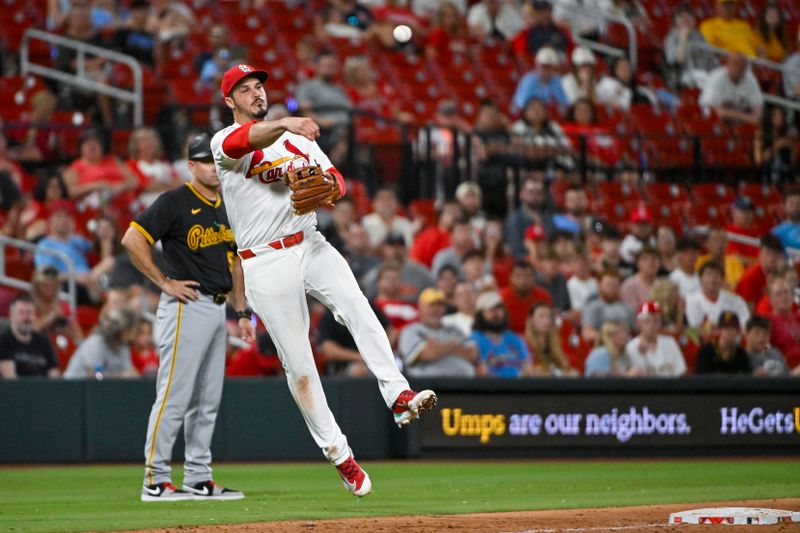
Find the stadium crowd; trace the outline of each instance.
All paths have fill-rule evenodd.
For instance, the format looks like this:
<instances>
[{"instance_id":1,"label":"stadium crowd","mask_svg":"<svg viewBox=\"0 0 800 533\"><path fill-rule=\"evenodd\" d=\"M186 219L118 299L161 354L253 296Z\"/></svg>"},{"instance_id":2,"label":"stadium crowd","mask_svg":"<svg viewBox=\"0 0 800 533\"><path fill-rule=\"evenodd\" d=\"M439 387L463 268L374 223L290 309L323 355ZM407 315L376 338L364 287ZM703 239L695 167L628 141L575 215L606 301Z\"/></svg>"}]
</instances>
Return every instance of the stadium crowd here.
<instances>
[{"instance_id":1,"label":"stadium crowd","mask_svg":"<svg viewBox=\"0 0 800 533\"><path fill-rule=\"evenodd\" d=\"M741 18L736 0L717 0L714 14L697 24L695 6L677 6L664 29L664 60L656 74L634 70L627 56L608 61L574 42L569 27L584 37L608 37L605 18L575 13L573 0L523 1L332 0L297 4L315 15L313 30L293 43L293 78L283 99L271 105L271 119L295 112L312 116L324 128L320 143L339 166L356 147L347 133L356 111L432 128L420 131L418 146L430 142L437 165L435 199L403 203L397 187L387 183L369 191L355 179L335 208L319 213L319 229L346 257L386 329L401 368L411 377L632 376L670 377L692 374L800 375L800 314L796 263L790 250L800 248L800 190L792 187L800 140L791 115L764 104L761 82L747 63L752 56L786 64L780 87L788 98L800 99L800 36L792 43L781 6L764 2L754 27ZM188 122L170 114L170 128L137 127L120 147L103 128L118 126L126 111L107 97L34 80L20 120L6 119L0 139L0 206L3 234L39 244L33 257L7 251L6 268L33 283L29 294L3 289L10 324L0 337L0 376L128 377L153 375L159 364L152 333L158 292L132 265L118 238L133 216L162 192L188 180L181 141L190 135ZM45 27L72 38L129 54L158 74L179 67L174 58L189 51L192 91L215 90L222 72L250 52L230 22L208 22L202 46L191 46L204 5L158 0L121 2L74 0L49 3ZM617 133L643 109L680 111L692 108L732 132L755 131L751 159L765 185L708 184L707 188L648 182L628 168L637 156ZM458 90L424 109L385 76L365 46L379 49L383 62L420 57L443 69L471 47L502 47L530 67L505 93L496 86L469 113ZM319 366L329 374L368 375L351 337L327 309L312 300L311 338ZM235 315L230 309L227 376L271 375L282 372L274 346L262 325L254 346L240 341ZM653 11L636 0L592 0L595 9L628 17L643 35L655 33ZM74 156L65 152L56 117L67 112L99 127L82 130ZM476 175L451 169L458 142L452 132L471 136ZM77 310L58 298L69 266L49 250L63 252L72 260L77 284ZM87 74L99 82L115 75L96 57L87 61ZM75 54L58 47L52 63L64 71L75 70ZM691 42L706 42L729 51L722 62ZM414 30L410 43L397 43L392 30L401 23ZM247 12L267 12L280 2L254 1ZM522 170L509 188L506 172L510 165ZM597 170L580 183L579 163ZM680 216L665 216L664 207L679 208ZM697 206L716 216L696 217ZM640 48L662 46L645 40Z\"/></svg>"}]
</instances>

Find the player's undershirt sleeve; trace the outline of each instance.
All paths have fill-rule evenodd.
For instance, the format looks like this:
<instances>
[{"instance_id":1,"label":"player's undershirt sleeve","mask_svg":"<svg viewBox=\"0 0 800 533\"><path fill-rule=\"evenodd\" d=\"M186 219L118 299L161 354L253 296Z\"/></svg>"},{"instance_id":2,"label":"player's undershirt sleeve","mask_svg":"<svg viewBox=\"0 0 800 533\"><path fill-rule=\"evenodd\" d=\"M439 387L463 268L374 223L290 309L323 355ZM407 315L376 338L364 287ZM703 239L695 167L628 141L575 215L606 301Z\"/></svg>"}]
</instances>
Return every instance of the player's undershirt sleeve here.
<instances>
[{"instance_id":1,"label":"player's undershirt sleeve","mask_svg":"<svg viewBox=\"0 0 800 533\"><path fill-rule=\"evenodd\" d=\"M221 150L223 154L230 159L239 159L254 150L249 138L249 131L256 121L253 120L234 130L226 136L221 145Z\"/></svg>"}]
</instances>

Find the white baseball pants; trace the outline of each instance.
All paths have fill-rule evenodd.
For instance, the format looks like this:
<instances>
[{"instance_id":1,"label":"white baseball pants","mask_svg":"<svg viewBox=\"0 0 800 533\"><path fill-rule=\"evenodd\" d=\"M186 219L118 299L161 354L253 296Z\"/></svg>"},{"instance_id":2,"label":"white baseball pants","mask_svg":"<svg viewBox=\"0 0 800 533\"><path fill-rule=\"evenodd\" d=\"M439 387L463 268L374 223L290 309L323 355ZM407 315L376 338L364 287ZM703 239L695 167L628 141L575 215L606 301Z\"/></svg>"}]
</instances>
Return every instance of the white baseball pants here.
<instances>
[{"instance_id":1,"label":"white baseball pants","mask_svg":"<svg viewBox=\"0 0 800 533\"><path fill-rule=\"evenodd\" d=\"M331 462L338 465L349 458L350 451L347 441L328 406L314 360L309 340L310 323L306 295L310 294L330 309L338 321L348 328L367 366L377 379L382 396L390 409L400 393L409 388L408 382L397 368L391 348L385 332L358 285L346 260L316 231L306 231L305 239L298 245L278 250L263 246L256 256L242 261L245 284L245 293L249 304L265 324L274 343L285 371L290 390L316 443Z\"/></svg>"}]
</instances>

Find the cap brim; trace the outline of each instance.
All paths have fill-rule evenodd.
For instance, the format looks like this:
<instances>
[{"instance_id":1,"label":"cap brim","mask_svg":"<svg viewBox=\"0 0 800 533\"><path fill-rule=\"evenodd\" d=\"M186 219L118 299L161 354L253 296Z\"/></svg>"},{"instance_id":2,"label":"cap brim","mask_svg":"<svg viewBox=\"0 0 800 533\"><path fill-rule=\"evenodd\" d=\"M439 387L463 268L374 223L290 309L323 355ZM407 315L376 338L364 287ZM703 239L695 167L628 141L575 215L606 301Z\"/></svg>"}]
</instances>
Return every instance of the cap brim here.
<instances>
[{"instance_id":1,"label":"cap brim","mask_svg":"<svg viewBox=\"0 0 800 533\"><path fill-rule=\"evenodd\" d=\"M263 70L254 70L250 72L245 73L234 82L230 89L225 96L229 96L234 89L245 79L252 76L258 78L263 84L269 77L268 71Z\"/></svg>"}]
</instances>

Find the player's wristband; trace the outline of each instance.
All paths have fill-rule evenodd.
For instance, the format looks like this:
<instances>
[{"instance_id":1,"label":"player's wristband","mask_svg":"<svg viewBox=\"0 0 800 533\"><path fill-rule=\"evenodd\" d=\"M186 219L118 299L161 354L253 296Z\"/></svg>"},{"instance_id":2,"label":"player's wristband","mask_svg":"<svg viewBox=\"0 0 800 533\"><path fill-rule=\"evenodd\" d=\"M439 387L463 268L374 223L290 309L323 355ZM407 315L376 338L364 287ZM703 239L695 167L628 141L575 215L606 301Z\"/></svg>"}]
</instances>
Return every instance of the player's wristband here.
<instances>
[{"instance_id":1,"label":"player's wristband","mask_svg":"<svg viewBox=\"0 0 800 533\"><path fill-rule=\"evenodd\" d=\"M250 320L252 317L252 310L248 309L243 309L245 310L240 310L235 313L237 313L237 317L240 319L244 318Z\"/></svg>"}]
</instances>

